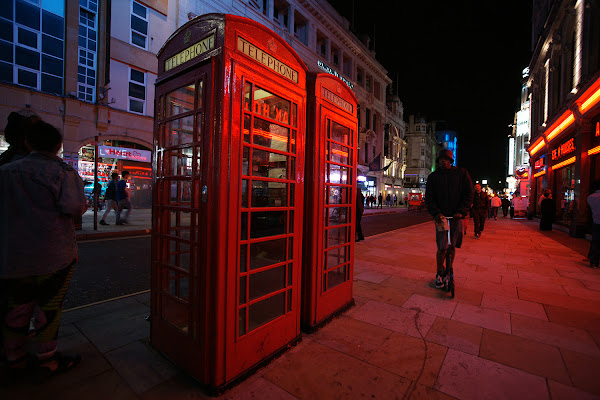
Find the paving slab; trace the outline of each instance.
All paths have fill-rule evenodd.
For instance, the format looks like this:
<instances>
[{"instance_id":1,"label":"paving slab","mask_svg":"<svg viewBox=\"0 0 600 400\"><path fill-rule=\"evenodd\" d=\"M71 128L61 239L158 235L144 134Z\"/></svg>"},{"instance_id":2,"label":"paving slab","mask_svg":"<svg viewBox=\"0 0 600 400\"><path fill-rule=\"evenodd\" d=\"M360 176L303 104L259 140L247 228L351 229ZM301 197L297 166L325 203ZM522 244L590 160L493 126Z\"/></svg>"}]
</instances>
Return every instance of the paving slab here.
<instances>
[{"instance_id":1,"label":"paving slab","mask_svg":"<svg viewBox=\"0 0 600 400\"><path fill-rule=\"evenodd\" d=\"M496 310L530 317L544 320L548 320L544 307L538 303L521 300L510 297L506 297L495 294L485 293L481 305L482 307Z\"/></svg>"},{"instance_id":2,"label":"paving slab","mask_svg":"<svg viewBox=\"0 0 600 400\"><path fill-rule=\"evenodd\" d=\"M510 320L510 314L505 312L491 309L479 306L475 306L461 303L457 306L452 318L454 320L466 323L472 325L495 330L506 333L511 333Z\"/></svg>"},{"instance_id":3,"label":"paving slab","mask_svg":"<svg viewBox=\"0 0 600 400\"><path fill-rule=\"evenodd\" d=\"M573 351L563 348L561 351L566 366L573 382L573 385L586 391L600 396L600 379L598 379L598 372L600 369L600 358L594 356Z\"/></svg>"},{"instance_id":4,"label":"paving slab","mask_svg":"<svg viewBox=\"0 0 600 400\"><path fill-rule=\"evenodd\" d=\"M457 321L439 317L435 321L425 338L428 341L440 344L440 345L467 353L478 355L483 328L471 325Z\"/></svg>"},{"instance_id":5,"label":"paving slab","mask_svg":"<svg viewBox=\"0 0 600 400\"><path fill-rule=\"evenodd\" d=\"M577 388L557 382L548 379L548 386L550 391L551 399L554 400L571 400L575 399L580 400L600 400L600 396L589 393Z\"/></svg>"}]
</instances>

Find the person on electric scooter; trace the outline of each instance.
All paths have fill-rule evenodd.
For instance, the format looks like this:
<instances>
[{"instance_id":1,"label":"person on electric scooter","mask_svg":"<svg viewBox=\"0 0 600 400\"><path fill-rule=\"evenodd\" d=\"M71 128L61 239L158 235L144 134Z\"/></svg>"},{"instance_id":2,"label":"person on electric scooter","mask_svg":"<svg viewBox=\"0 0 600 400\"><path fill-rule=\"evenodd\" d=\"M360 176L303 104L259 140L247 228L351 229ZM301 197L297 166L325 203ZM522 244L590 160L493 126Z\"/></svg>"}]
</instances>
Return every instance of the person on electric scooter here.
<instances>
[{"instance_id":1,"label":"person on electric scooter","mask_svg":"<svg viewBox=\"0 0 600 400\"><path fill-rule=\"evenodd\" d=\"M471 178L467 170L453 166L453 154L451 150L443 149L439 154L436 160L438 166L434 172L429 175L426 186L425 202L429 213L433 216L436 226L436 237L437 251L436 255L437 271L435 281L436 288L448 287L448 282L453 279L453 262L455 255L455 249L461 247L463 235L463 218L467 217L473 198L473 188ZM450 229L450 235L447 234Z\"/></svg>"}]
</instances>

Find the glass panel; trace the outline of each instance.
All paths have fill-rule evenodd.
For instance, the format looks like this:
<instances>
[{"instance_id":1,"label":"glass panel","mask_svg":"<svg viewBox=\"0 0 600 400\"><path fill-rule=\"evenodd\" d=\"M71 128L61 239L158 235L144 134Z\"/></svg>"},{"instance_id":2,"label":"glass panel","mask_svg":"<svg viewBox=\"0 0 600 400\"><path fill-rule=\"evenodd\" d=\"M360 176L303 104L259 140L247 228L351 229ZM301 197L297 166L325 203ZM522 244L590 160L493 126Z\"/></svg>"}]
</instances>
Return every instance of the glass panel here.
<instances>
[{"instance_id":1,"label":"glass panel","mask_svg":"<svg viewBox=\"0 0 600 400\"><path fill-rule=\"evenodd\" d=\"M249 299L252 300L284 288L286 280L285 282L286 265L271 269L250 275L249 288Z\"/></svg>"},{"instance_id":2,"label":"glass panel","mask_svg":"<svg viewBox=\"0 0 600 400\"><path fill-rule=\"evenodd\" d=\"M281 262L286 260L286 238L250 244L250 270L264 267Z\"/></svg>"},{"instance_id":3,"label":"glass panel","mask_svg":"<svg viewBox=\"0 0 600 400\"><path fill-rule=\"evenodd\" d=\"M288 233L293 233L294 231L294 212L295 211L291 210L289 212L289 222Z\"/></svg>"},{"instance_id":4,"label":"glass panel","mask_svg":"<svg viewBox=\"0 0 600 400\"><path fill-rule=\"evenodd\" d=\"M146 46L146 37L138 34L134 32L131 32L131 37L132 43L140 47L145 48Z\"/></svg>"},{"instance_id":5,"label":"glass panel","mask_svg":"<svg viewBox=\"0 0 600 400\"><path fill-rule=\"evenodd\" d=\"M252 194L251 203L252 207L285 207L287 204L287 184L279 182L253 181L252 184Z\"/></svg>"},{"instance_id":6,"label":"glass panel","mask_svg":"<svg viewBox=\"0 0 600 400\"><path fill-rule=\"evenodd\" d=\"M252 212L251 215L250 237L254 239L264 237L285 234L286 224L287 211L267 211L265 212Z\"/></svg>"},{"instance_id":7,"label":"glass panel","mask_svg":"<svg viewBox=\"0 0 600 400\"><path fill-rule=\"evenodd\" d=\"M325 264L325 269L330 269L342 264L347 261L348 256L347 252L348 248L347 246L342 246L332 250L326 251Z\"/></svg>"},{"instance_id":8,"label":"glass panel","mask_svg":"<svg viewBox=\"0 0 600 400\"><path fill-rule=\"evenodd\" d=\"M23 1L16 1L15 14L17 24L18 23L29 27L38 30L40 29L40 8L31 4L27 3ZM2 8L6 7L6 3L10 3L5 1L4 0ZM12 14L10 18L12 19Z\"/></svg>"},{"instance_id":9,"label":"glass panel","mask_svg":"<svg viewBox=\"0 0 600 400\"><path fill-rule=\"evenodd\" d=\"M287 293L287 312L293 311L292 310L292 290L288 290Z\"/></svg>"},{"instance_id":10,"label":"glass panel","mask_svg":"<svg viewBox=\"0 0 600 400\"><path fill-rule=\"evenodd\" d=\"M329 134L329 138L338 142L348 145L350 136L350 129L341 125L334 121L331 121L331 125Z\"/></svg>"},{"instance_id":11,"label":"glass panel","mask_svg":"<svg viewBox=\"0 0 600 400\"><path fill-rule=\"evenodd\" d=\"M326 219L328 215L328 226L337 225L348 223L347 212L348 209L344 207L336 207L334 208L330 208L326 209Z\"/></svg>"},{"instance_id":12,"label":"glass panel","mask_svg":"<svg viewBox=\"0 0 600 400\"><path fill-rule=\"evenodd\" d=\"M203 81L199 81L198 83L198 87L197 91L198 95L198 103L197 108L200 109L203 107Z\"/></svg>"},{"instance_id":13,"label":"glass panel","mask_svg":"<svg viewBox=\"0 0 600 400\"><path fill-rule=\"evenodd\" d=\"M252 305L249 308L249 332L271 321L285 313L285 293L281 293L276 295Z\"/></svg>"},{"instance_id":14,"label":"glass panel","mask_svg":"<svg viewBox=\"0 0 600 400\"><path fill-rule=\"evenodd\" d=\"M38 37L37 33L32 32L28 30L18 27L18 43L34 48L38 49Z\"/></svg>"},{"instance_id":15,"label":"glass panel","mask_svg":"<svg viewBox=\"0 0 600 400\"><path fill-rule=\"evenodd\" d=\"M296 157L290 157L289 170L289 174L288 179L292 180L296 180L295 173L295 163Z\"/></svg>"},{"instance_id":16,"label":"glass panel","mask_svg":"<svg viewBox=\"0 0 600 400\"><path fill-rule=\"evenodd\" d=\"M41 91L54 94L62 95L63 89L63 85L62 78L58 78L47 74L42 74L41 81Z\"/></svg>"},{"instance_id":17,"label":"glass panel","mask_svg":"<svg viewBox=\"0 0 600 400\"><path fill-rule=\"evenodd\" d=\"M174 116L183 113L191 111L194 109L195 84L190 84L190 85L177 89L171 92L166 95L166 107L167 117ZM133 75L133 69L132 72Z\"/></svg>"},{"instance_id":18,"label":"glass panel","mask_svg":"<svg viewBox=\"0 0 600 400\"><path fill-rule=\"evenodd\" d=\"M250 143L250 136L251 120L251 116L246 114L244 116L243 141L246 143Z\"/></svg>"},{"instance_id":19,"label":"glass panel","mask_svg":"<svg viewBox=\"0 0 600 400\"><path fill-rule=\"evenodd\" d=\"M287 173L287 156L257 149L253 149L252 162L252 175L256 176L283 179L286 179Z\"/></svg>"},{"instance_id":20,"label":"glass panel","mask_svg":"<svg viewBox=\"0 0 600 400\"><path fill-rule=\"evenodd\" d=\"M253 112L285 124L290 124L290 108L291 104L290 101L286 100L258 87L255 87L253 103Z\"/></svg>"},{"instance_id":21,"label":"glass panel","mask_svg":"<svg viewBox=\"0 0 600 400\"><path fill-rule=\"evenodd\" d=\"M243 179L242 181L241 196L242 199L241 203L241 207L246 208L248 207L248 180ZM254 200L253 198L253 202L254 204Z\"/></svg>"},{"instance_id":22,"label":"glass panel","mask_svg":"<svg viewBox=\"0 0 600 400\"><path fill-rule=\"evenodd\" d=\"M342 187L333 186L329 186L328 189L329 189L328 204L349 204L348 192L348 188Z\"/></svg>"},{"instance_id":23,"label":"glass panel","mask_svg":"<svg viewBox=\"0 0 600 400\"><path fill-rule=\"evenodd\" d=\"M133 2L133 8L132 6L133 13L143 18L146 18L146 7L142 6L135 2Z\"/></svg>"},{"instance_id":24,"label":"glass panel","mask_svg":"<svg viewBox=\"0 0 600 400\"><path fill-rule=\"evenodd\" d=\"M144 102L139 101L130 99L130 111L139 113L143 113L144 107Z\"/></svg>"},{"instance_id":25,"label":"glass panel","mask_svg":"<svg viewBox=\"0 0 600 400\"><path fill-rule=\"evenodd\" d=\"M331 247L342 244L347 242L348 232L348 227L340 227L338 228L333 228L325 231L325 248Z\"/></svg>"},{"instance_id":26,"label":"glass panel","mask_svg":"<svg viewBox=\"0 0 600 400\"><path fill-rule=\"evenodd\" d=\"M193 116L188 116L166 123L167 146L174 146L182 144L191 143L193 140L193 124L194 120Z\"/></svg>"},{"instance_id":27,"label":"glass panel","mask_svg":"<svg viewBox=\"0 0 600 400\"><path fill-rule=\"evenodd\" d=\"M247 280L246 276L242 276L241 278L240 276L239 287L239 304L243 304L247 302L246 297L246 280ZM251 293L252 292L252 288L250 288ZM252 285L252 281L251 279L251 283Z\"/></svg>"},{"instance_id":28,"label":"glass panel","mask_svg":"<svg viewBox=\"0 0 600 400\"><path fill-rule=\"evenodd\" d=\"M329 157L329 161L330 161L342 164L349 164L349 148L335 143L330 143L331 153Z\"/></svg>"},{"instance_id":29,"label":"glass panel","mask_svg":"<svg viewBox=\"0 0 600 400\"><path fill-rule=\"evenodd\" d=\"M241 224L240 239L243 240L247 240L248 236L248 213L246 212L242 212L241 215Z\"/></svg>"},{"instance_id":30,"label":"glass panel","mask_svg":"<svg viewBox=\"0 0 600 400\"><path fill-rule=\"evenodd\" d=\"M129 82L129 96L133 97L138 99L145 100L145 87L132 82Z\"/></svg>"},{"instance_id":31,"label":"glass panel","mask_svg":"<svg viewBox=\"0 0 600 400\"><path fill-rule=\"evenodd\" d=\"M247 268L247 244L246 246L245 244L240 246L240 272L246 272Z\"/></svg>"},{"instance_id":32,"label":"glass panel","mask_svg":"<svg viewBox=\"0 0 600 400\"><path fill-rule=\"evenodd\" d=\"M169 170L165 171L165 175L180 176L192 176L193 148L182 148L184 149L172 150L168 150L164 152L168 158L167 169Z\"/></svg>"},{"instance_id":33,"label":"glass panel","mask_svg":"<svg viewBox=\"0 0 600 400\"><path fill-rule=\"evenodd\" d=\"M254 144L270 148L281 151L288 151L289 128L284 127L256 117L255 116L253 126L253 138Z\"/></svg>"},{"instance_id":34,"label":"glass panel","mask_svg":"<svg viewBox=\"0 0 600 400\"><path fill-rule=\"evenodd\" d=\"M136 16L132 15L131 16L131 29L135 30L136 31L145 35L147 34L148 23L145 21Z\"/></svg>"},{"instance_id":35,"label":"glass panel","mask_svg":"<svg viewBox=\"0 0 600 400\"><path fill-rule=\"evenodd\" d=\"M37 74L36 74L32 72L20 69L18 69L18 83L21 84L35 88L37 87Z\"/></svg>"},{"instance_id":36,"label":"glass panel","mask_svg":"<svg viewBox=\"0 0 600 400\"><path fill-rule=\"evenodd\" d=\"M192 185L192 181L182 181L181 184L181 188L180 201L183 202L191 202Z\"/></svg>"},{"instance_id":37,"label":"glass panel","mask_svg":"<svg viewBox=\"0 0 600 400\"><path fill-rule=\"evenodd\" d=\"M61 58L63 58L63 41L52 37L47 35L42 35L42 51L45 53Z\"/></svg>"},{"instance_id":38,"label":"glass panel","mask_svg":"<svg viewBox=\"0 0 600 400\"><path fill-rule=\"evenodd\" d=\"M246 308L243 308L239 310L239 336L245 335L246 331Z\"/></svg>"},{"instance_id":39,"label":"glass panel","mask_svg":"<svg viewBox=\"0 0 600 400\"><path fill-rule=\"evenodd\" d=\"M168 294L163 294L161 297L161 317L166 321L183 332L187 334L189 327L189 306L181 303L173 299Z\"/></svg>"},{"instance_id":40,"label":"glass panel","mask_svg":"<svg viewBox=\"0 0 600 400\"><path fill-rule=\"evenodd\" d=\"M336 165L331 164L328 165L329 173L325 175L326 183L336 183L347 184L351 178L350 167L344 167Z\"/></svg>"},{"instance_id":41,"label":"glass panel","mask_svg":"<svg viewBox=\"0 0 600 400\"><path fill-rule=\"evenodd\" d=\"M289 151L292 153L295 153L296 151L296 130L292 130L291 132L290 149Z\"/></svg>"},{"instance_id":42,"label":"glass panel","mask_svg":"<svg viewBox=\"0 0 600 400\"><path fill-rule=\"evenodd\" d=\"M327 273L327 285L326 290L333 288L347 281L347 265L334 270Z\"/></svg>"},{"instance_id":43,"label":"glass panel","mask_svg":"<svg viewBox=\"0 0 600 400\"><path fill-rule=\"evenodd\" d=\"M297 108L298 108L296 104L293 104L292 107L292 111L291 120L292 118L291 124L293 127L297 127Z\"/></svg>"},{"instance_id":44,"label":"glass panel","mask_svg":"<svg viewBox=\"0 0 600 400\"><path fill-rule=\"evenodd\" d=\"M287 286L291 286L292 284L292 280L293 276L292 274L293 270L293 266L292 264L288 264L287 277Z\"/></svg>"},{"instance_id":45,"label":"glass panel","mask_svg":"<svg viewBox=\"0 0 600 400\"><path fill-rule=\"evenodd\" d=\"M242 160L242 175L249 175L248 169L249 161L249 149L248 147L244 147L243 149Z\"/></svg>"},{"instance_id":46,"label":"glass panel","mask_svg":"<svg viewBox=\"0 0 600 400\"><path fill-rule=\"evenodd\" d=\"M39 70L40 62L40 57L39 53L24 48L19 46L15 46L15 60L16 64L30 68L35 70Z\"/></svg>"},{"instance_id":47,"label":"glass panel","mask_svg":"<svg viewBox=\"0 0 600 400\"><path fill-rule=\"evenodd\" d=\"M251 103L252 101L251 97L252 93L252 84L248 82L245 83L244 92L244 110L250 112L251 110Z\"/></svg>"}]
</instances>

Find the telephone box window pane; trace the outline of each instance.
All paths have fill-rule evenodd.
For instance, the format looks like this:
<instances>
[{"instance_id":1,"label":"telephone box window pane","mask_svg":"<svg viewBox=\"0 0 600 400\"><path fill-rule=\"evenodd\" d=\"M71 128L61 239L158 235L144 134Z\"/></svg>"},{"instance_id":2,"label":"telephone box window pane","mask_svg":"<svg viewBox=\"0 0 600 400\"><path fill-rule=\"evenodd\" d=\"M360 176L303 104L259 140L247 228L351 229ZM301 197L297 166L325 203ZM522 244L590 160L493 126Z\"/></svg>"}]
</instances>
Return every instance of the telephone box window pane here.
<instances>
[{"instance_id":1,"label":"telephone box window pane","mask_svg":"<svg viewBox=\"0 0 600 400\"><path fill-rule=\"evenodd\" d=\"M239 336L241 336L245 334L246 332L246 308L243 308L239 310Z\"/></svg>"},{"instance_id":2,"label":"telephone box window pane","mask_svg":"<svg viewBox=\"0 0 600 400\"><path fill-rule=\"evenodd\" d=\"M168 175L179 176L191 176L192 174L193 148L185 148L183 149L166 151L170 160L170 167L168 171Z\"/></svg>"},{"instance_id":3,"label":"telephone box window pane","mask_svg":"<svg viewBox=\"0 0 600 400\"><path fill-rule=\"evenodd\" d=\"M241 276L239 282L239 305L247 303L246 294L246 280L247 280L246 276Z\"/></svg>"},{"instance_id":4,"label":"telephone box window pane","mask_svg":"<svg viewBox=\"0 0 600 400\"><path fill-rule=\"evenodd\" d=\"M201 109L203 106L203 82L201 79L198 83L197 93L198 101L197 109Z\"/></svg>"},{"instance_id":5,"label":"telephone box window pane","mask_svg":"<svg viewBox=\"0 0 600 400\"><path fill-rule=\"evenodd\" d=\"M332 164L328 164L328 174L325 175L326 183L343 184L347 184L351 178L350 168Z\"/></svg>"},{"instance_id":6,"label":"telephone box window pane","mask_svg":"<svg viewBox=\"0 0 600 400\"><path fill-rule=\"evenodd\" d=\"M291 133L290 148L289 152L294 153L296 152L296 135L297 131L296 130L292 130Z\"/></svg>"},{"instance_id":7,"label":"telephone box window pane","mask_svg":"<svg viewBox=\"0 0 600 400\"><path fill-rule=\"evenodd\" d=\"M251 110L251 105L252 101L251 97L252 93L252 84L248 82L245 83L244 92L244 110L250 112Z\"/></svg>"},{"instance_id":8,"label":"telephone box window pane","mask_svg":"<svg viewBox=\"0 0 600 400\"><path fill-rule=\"evenodd\" d=\"M294 207L295 203L295 184L291 184L289 190L290 188L289 205L290 207Z\"/></svg>"},{"instance_id":9,"label":"telephone box window pane","mask_svg":"<svg viewBox=\"0 0 600 400\"><path fill-rule=\"evenodd\" d=\"M337 207L333 208L329 208L325 210L328 215L328 226L344 224L348 223L347 212L348 209L344 207Z\"/></svg>"},{"instance_id":10,"label":"telephone box window pane","mask_svg":"<svg viewBox=\"0 0 600 400\"><path fill-rule=\"evenodd\" d=\"M326 252L325 263L325 269L331 269L335 267L348 261L348 256L347 252L348 248L347 246L342 246Z\"/></svg>"},{"instance_id":11,"label":"telephone box window pane","mask_svg":"<svg viewBox=\"0 0 600 400\"><path fill-rule=\"evenodd\" d=\"M330 139L341 143L347 145L349 144L350 133L350 129L339 124L334 121L331 121L329 136Z\"/></svg>"},{"instance_id":12,"label":"telephone box window pane","mask_svg":"<svg viewBox=\"0 0 600 400\"><path fill-rule=\"evenodd\" d=\"M181 191L180 198L181 202L191 202L192 185L192 181L182 181L181 184Z\"/></svg>"},{"instance_id":13,"label":"telephone box window pane","mask_svg":"<svg viewBox=\"0 0 600 400\"><path fill-rule=\"evenodd\" d=\"M291 312L292 310L292 290L288 290L287 293L287 312Z\"/></svg>"},{"instance_id":14,"label":"telephone box window pane","mask_svg":"<svg viewBox=\"0 0 600 400\"><path fill-rule=\"evenodd\" d=\"M185 276L178 279L171 281L170 290L170 295L181 299L189 302L189 277Z\"/></svg>"},{"instance_id":15,"label":"telephone box window pane","mask_svg":"<svg viewBox=\"0 0 600 400\"><path fill-rule=\"evenodd\" d=\"M273 320L285 313L285 293L281 293L254 304L249 307L249 332Z\"/></svg>"},{"instance_id":16,"label":"telephone box window pane","mask_svg":"<svg viewBox=\"0 0 600 400\"><path fill-rule=\"evenodd\" d=\"M347 243L348 231L348 227L341 227L337 228L333 228L325 231L325 247L327 248L335 246L342 244Z\"/></svg>"},{"instance_id":17,"label":"telephone box window pane","mask_svg":"<svg viewBox=\"0 0 600 400\"><path fill-rule=\"evenodd\" d=\"M292 276L293 268L293 264L288 264L287 277L287 286L292 286L292 282L293 274Z\"/></svg>"},{"instance_id":18,"label":"telephone box window pane","mask_svg":"<svg viewBox=\"0 0 600 400\"><path fill-rule=\"evenodd\" d=\"M289 212L289 222L288 233L293 233L294 231L294 212L295 211L291 210ZM293 188L293 185L292 186Z\"/></svg>"},{"instance_id":19,"label":"telephone box window pane","mask_svg":"<svg viewBox=\"0 0 600 400\"><path fill-rule=\"evenodd\" d=\"M248 206L248 180L243 179L242 182L242 187L241 191L242 191L241 197L242 197L241 207L243 208L247 208Z\"/></svg>"},{"instance_id":20,"label":"telephone box window pane","mask_svg":"<svg viewBox=\"0 0 600 400\"><path fill-rule=\"evenodd\" d=\"M289 237L288 240L288 260L292 260L293 258L293 252L294 248L293 247L293 237Z\"/></svg>"},{"instance_id":21,"label":"telephone box window pane","mask_svg":"<svg viewBox=\"0 0 600 400\"><path fill-rule=\"evenodd\" d=\"M188 333L189 325L189 306L173 299L168 294L163 294L161 297L161 315L163 319L186 334Z\"/></svg>"},{"instance_id":22,"label":"telephone box window pane","mask_svg":"<svg viewBox=\"0 0 600 400\"><path fill-rule=\"evenodd\" d=\"M175 90L171 92L166 95L166 105L167 117L173 116L191 111L194 109L195 84L191 84L184 87Z\"/></svg>"},{"instance_id":23,"label":"telephone box window pane","mask_svg":"<svg viewBox=\"0 0 600 400\"><path fill-rule=\"evenodd\" d=\"M287 204L287 184L279 182L252 181L252 194L251 203L252 207L285 207Z\"/></svg>"},{"instance_id":24,"label":"telephone box window pane","mask_svg":"<svg viewBox=\"0 0 600 400\"><path fill-rule=\"evenodd\" d=\"M286 284L286 265L271 269L250 275L249 288L249 299L253 300L279 290L285 288Z\"/></svg>"},{"instance_id":25,"label":"telephone box window pane","mask_svg":"<svg viewBox=\"0 0 600 400\"><path fill-rule=\"evenodd\" d=\"M327 286L326 290L331 289L347 281L348 272L347 271L348 267L349 266L345 265L335 270L327 272Z\"/></svg>"},{"instance_id":26,"label":"telephone box window pane","mask_svg":"<svg viewBox=\"0 0 600 400\"><path fill-rule=\"evenodd\" d=\"M240 236L241 240L247 240L248 236L248 213L246 212L242 212L241 215L241 227Z\"/></svg>"},{"instance_id":27,"label":"telephone box window pane","mask_svg":"<svg viewBox=\"0 0 600 400\"><path fill-rule=\"evenodd\" d=\"M286 259L286 238L254 243L250 244L250 270L261 268L270 265L285 261Z\"/></svg>"},{"instance_id":28,"label":"telephone box window pane","mask_svg":"<svg viewBox=\"0 0 600 400\"><path fill-rule=\"evenodd\" d=\"M194 120L193 116L188 116L166 123L166 133L168 137L167 146L173 146L190 143L193 141L193 124Z\"/></svg>"},{"instance_id":29,"label":"telephone box window pane","mask_svg":"<svg viewBox=\"0 0 600 400\"><path fill-rule=\"evenodd\" d=\"M243 139L245 143L250 143L250 135L251 123L251 119L250 115L244 114L244 118Z\"/></svg>"},{"instance_id":30,"label":"telephone box window pane","mask_svg":"<svg viewBox=\"0 0 600 400\"><path fill-rule=\"evenodd\" d=\"M283 179L286 179L287 175L287 156L257 149L253 149L252 164L252 175L254 176Z\"/></svg>"},{"instance_id":31,"label":"telephone box window pane","mask_svg":"<svg viewBox=\"0 0 600 400\"><path fill-rule=\"evenodd\" d=\"M328 204L349 204L348 199L348 188L344 187L333 186L329 186L328 189L329 193L328 200Z\"/></svg>"},{"instance_id":32,"label":"telephone box window pane","mask_svg":"<svg viewBox=\"0 0 600 400\"><path fill-rule=\"evenodd\" d=\"M284 127L259 118L254 117L253 136L254 144L257 145L270 148L281 151L288 152L289 128Z\"/></svg>"},{"instance_id":33,"label":"telephone box window pane","mask_svg":"<svg viewBox=\"0 0 600 400\"><path fill-rule=\"evenodd\" d=\"M298 108L296 104L292 104L291 124L293 127L297 127L297 108Z\"/></svg>"},{"instance_id":34,"label":"telephone box window pane","mask_svg":"<svg viewBox=\"0 0 600 400\"><path fill-rule=\"evenodd\" d=\"M246 272L247 268L247 244L246 246L245 244L240 246L240 272Z\"/></svg>"},{"instance_id":35,"label":"telephone box window pane","mask_svg":"<svg viewBox=\"0 0 600 400\"><path fill-rule=\"evenodd\" d=\"M243 148L242 161L242 175L249 175L248 169L249 163L249 148L245 147Z\"/></svg>"},{"instance_id":36,"label":"telephone box window pane","mask_svg":"<svg viewBox=\"0 0 600 400\"><path fill-rule=\"evenodd\" d=\"M335 143L330 143L331 152L329 155L329 161L330 161L342 164L349 164L349 148Z\"/></svg>"},{"instance_id":37,"label":"telephone box window pane","mask_svg":"<svg viewBox=\"0 0 600 400\"><path fill-rule=\"evenodd\" d=\"M290 109L291 105L290 101L284 99L256 86L255 86L253 104L253 112L285 124L290 124Z\"/></svg>"},{"instance_id":38,"label":"telephone box window pane","mask_svg":"<svg viewBox=\"0 0 600 400\"><path fill-rule=\"evenodd\" d=\"M295 162L296 158L294 157L290 157L289 170L289 175L288 179L293 180L295 180L296 179L295 174Z\"/></svg>"},{"instance_id":39,"label":"telephone box window pane","mask_svg":"<svg viewBox=\"0 0 600 400\"><path fill-rule=\"evenodd\" d=\"M287 211L269 211L265 212L251 212L251 223L250 236L252 239L257 238L280 235L286 233L287 217Z\"/></svg>"}]
</instances>

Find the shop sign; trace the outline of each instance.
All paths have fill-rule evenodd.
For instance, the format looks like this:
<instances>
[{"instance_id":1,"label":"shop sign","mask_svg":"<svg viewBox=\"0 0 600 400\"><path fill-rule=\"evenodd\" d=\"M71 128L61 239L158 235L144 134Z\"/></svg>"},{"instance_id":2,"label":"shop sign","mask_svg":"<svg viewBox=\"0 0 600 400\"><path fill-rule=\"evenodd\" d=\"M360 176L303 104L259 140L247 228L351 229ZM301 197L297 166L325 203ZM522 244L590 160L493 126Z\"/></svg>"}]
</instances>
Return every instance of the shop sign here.
<instances>
[{"instance_id":1,"label":"shop sign","mask_svg":"<svg viewBox=\"0 0 600 400\"><path fill-rule=\"evenodd\" d=\"M595 136L598 137L600 136L600 122L597 122L596 125L595 132Z\"/></svg>"},{"instance_id":2,"label":"shop sign","mask_svg":"<svg viewBox=\"0 0 600 400\"><path fill-rule=\"evenodd\" d=\"M215 44L215 37L214 32L212 35L204 39L185 49L174 56L171 57L165 61L165 72L170 70L195 58L196 58L214 48Z\"/></svg>"},{"instance_id":3,"label":"shop sign","mask_svg":"<svg viewBox=\"0 0 600 400\"><path fill-rule=\"evenodd\" d=\"M560 158L565 155L575 151L574 138L572 138L567 141L563 143L552 151L552 160L556 160Z\"/></svg>"},{"instance_id":4,"label":"shop sign","mask_svg":"<svg viewBox=\"0 0 600 400\"><path fill-rule=\"evenodd\" d=\"M534 165L535 170L536 169L540 169L544 167L545 166L544 157L542 157L536 161Z\"/></svg>"},{"instance_id":5,"label":"shop sign","mask_svg":"<svg viewBox=\"0 0 600 400\"><path fill-rule=\"evenodd\" d=\"M353 105L343 99L325 88L322 88L322 97L342 109L350 113L353 113Z\"/></svg>"},{"instance_id":6,"label":"shop sign","mask_svg":"<svg viewBox=\"0 0 600 400\"><path fill-rule=\"evenodd\" d=\"M349 81L334 70L330 67L325 64L321 61L317 62L319 68L328 73L337 77L341 80L349 87L353 90L354 85L353 83Z\"/></svg>"},{"instance_id":7,"label":"shop sign","mask_svg":"<svg viewBox=\"0 0 600 400\"><path fill-rule=\"evenodd\" d=\"M261 49L255 46L241 37L238 37L237 44L237 50L256 61L279 74L292 81L298 83L299 78L298 76L298 72L292 68Z\"/></svg>"},{"instance_id":8,"label":"shop sign","mask_svg":"<svg viewBox=\"0 0 600 400\"><path fill-rule=\"evenodd\" d=\"M151 162L152 158L152 154L151 151L136 149L125 148L121 148L106 146L99 146L99 156L102 157L119 159L136 161L143 162Z\"/></svg>"}]
</instances>

